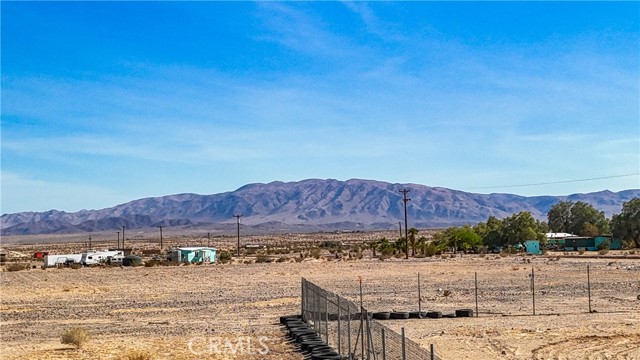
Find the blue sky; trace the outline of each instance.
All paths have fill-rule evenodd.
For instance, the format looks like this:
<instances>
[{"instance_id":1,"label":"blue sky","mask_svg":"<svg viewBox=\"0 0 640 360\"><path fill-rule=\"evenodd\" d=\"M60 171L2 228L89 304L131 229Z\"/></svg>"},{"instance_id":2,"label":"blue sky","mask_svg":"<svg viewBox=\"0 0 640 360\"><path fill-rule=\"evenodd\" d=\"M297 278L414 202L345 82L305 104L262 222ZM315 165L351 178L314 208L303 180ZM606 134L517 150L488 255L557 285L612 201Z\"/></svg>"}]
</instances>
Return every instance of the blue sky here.
<instances>
[{"instance_id":1,"label":"blue sky","mask_svg":"<svg viewBox=\"0 0 640 360\"><path fill-rule=\"evenodd\" d=\"M307 178L366 179L444 187L482 193L505 192L527 195L559 194L640 188L640 3L410 2L191 2L2 2L2 55L1 212L98 209L144 197L190 192L204 194L232 191L248 183L303 180ZM589 181L517 187L510 186L632 174L636 175Z\"/></svg>"}]
</instances>

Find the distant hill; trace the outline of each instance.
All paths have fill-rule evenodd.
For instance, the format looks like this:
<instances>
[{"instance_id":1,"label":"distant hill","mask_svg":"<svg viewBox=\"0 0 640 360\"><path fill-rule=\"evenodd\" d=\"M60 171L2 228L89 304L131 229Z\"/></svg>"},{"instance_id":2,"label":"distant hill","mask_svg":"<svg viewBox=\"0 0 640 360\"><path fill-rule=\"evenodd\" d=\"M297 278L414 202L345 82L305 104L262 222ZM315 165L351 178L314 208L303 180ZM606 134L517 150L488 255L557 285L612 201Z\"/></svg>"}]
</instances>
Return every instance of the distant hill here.
<instances>
[{"instance_id":1,"label":"distant hill","mask_svg":"<svg viewBox=\"0 0 640 360\"><path fill-rule=\"evenodd\" d=\"M262 231L387 229L398 224L404 217L401 189L410 189L408 207L409 225L413 227L441 227L485 221L491 215L502 218L521 211L530 211L536 218L544 219L551 206L561 200L584 201L605 212L608 217L621 210L622 203L640 195L640 189L617 192L603 191L592 193L563 196L545 196L527 197L510 194L477 194L443 188L414 184L393 184L379 181L352 179L348 181L310 179L297 182L278 182L246 185L234 191L211 195L183 194L141 199L101 210L87 210L71 213L54 210L43 212L25 212L1 215L1 235L58 234L118 230L124 225L128 229L140 229L160 226L191 228L229 229L235 222L234 214L242 214L242 224Z\"/></svg>"}]
</instances>

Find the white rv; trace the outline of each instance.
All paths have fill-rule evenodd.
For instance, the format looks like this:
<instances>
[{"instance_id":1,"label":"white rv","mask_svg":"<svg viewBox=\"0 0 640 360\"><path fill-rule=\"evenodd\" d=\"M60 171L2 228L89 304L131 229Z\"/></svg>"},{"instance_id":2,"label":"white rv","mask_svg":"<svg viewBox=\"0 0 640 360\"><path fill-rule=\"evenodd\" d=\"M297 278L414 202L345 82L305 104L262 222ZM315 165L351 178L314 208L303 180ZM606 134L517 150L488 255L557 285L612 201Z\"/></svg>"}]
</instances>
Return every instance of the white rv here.
<instances>
[{"instance_id":1,"label":"white rv","mask_svg":"<svg viewBox=\"0 0 640 360\"><path fill-rule=\"evenodd\" d=\"M121 262L124 257L123 251L119 250L115 250L111 251L107 250L100 251L94 250L89 250L82 254L80 263L84 265L95 265L103 263Z\"/></svg>"},{"instance_id":2,"label":"white rv","mask_svg":"<svg viewBox=\"0 0 640 360\"><path fill-rule=\"evenodd\" d=\"M44 267L54 267L60 265L64 265L70 263L81 263L82 258L83 254L63 254L61 255L46 255L44 258Z\"/></svg>"}]
</instances>

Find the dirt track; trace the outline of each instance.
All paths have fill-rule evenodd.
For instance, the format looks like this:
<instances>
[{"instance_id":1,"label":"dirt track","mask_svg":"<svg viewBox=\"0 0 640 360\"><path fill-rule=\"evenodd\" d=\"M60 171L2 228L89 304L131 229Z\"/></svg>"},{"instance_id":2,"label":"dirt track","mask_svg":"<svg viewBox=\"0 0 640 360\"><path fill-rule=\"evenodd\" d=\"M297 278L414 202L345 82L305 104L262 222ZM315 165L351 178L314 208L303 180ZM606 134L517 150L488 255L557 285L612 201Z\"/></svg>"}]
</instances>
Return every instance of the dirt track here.
<instances>
[{"instance_id":1,"label":"dirt track","mask_svg":"<svg viewBox=\"0 0 640 360\"><path fill-rule=\"evenodd\" d=\"M433 342L440 357L449 359L640 359L640 274L639 260L554 259L468 255L463 258L440 258L436 259L332 261L310 260L299 263L239 264L169 267L53 269L1 273L2 299L0 303L1 325L1 359L119 359L128 349L139 348L154 354L160 359L202 359L233 358L227 355L191 354L188 346L189 340L197 352L205 349L204 339L256 339L263 335L269 354L244 354L237 359L301 359L283 339L277 323L277 316L299 312L299 285L303 276L330 290L357 299L357 276L364 276L365 291L364 304L370 310L417 310L416 275L419 270L422 277L423 308L451 312L457 308L474 308L474 271L479 274L480 318L394 321L385 323L396 330L405 327L409 337L426 347ZM93 339L84 350L77 351L59 343L60 333L73 326L83 326L91 332ZM536 272L537 316L530 316L532 309L529 276L532 266ZM585 271L587 263L591 265L593 313L588 314ZM443 297L443 290L449 290L451 295Z\"/></svg>"}]
</instances>

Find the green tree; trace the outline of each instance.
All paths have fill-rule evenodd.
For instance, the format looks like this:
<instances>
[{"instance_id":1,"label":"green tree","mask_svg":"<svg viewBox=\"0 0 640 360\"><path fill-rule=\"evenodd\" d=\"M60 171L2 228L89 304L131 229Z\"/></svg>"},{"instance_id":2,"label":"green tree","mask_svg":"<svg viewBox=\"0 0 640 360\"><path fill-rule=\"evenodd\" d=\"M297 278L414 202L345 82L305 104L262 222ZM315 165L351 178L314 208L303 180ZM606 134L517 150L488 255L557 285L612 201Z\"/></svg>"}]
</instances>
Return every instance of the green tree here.
<instances>
[{"instance_id":1,"label":"green tree","mask_svg":"<svg viewBox=\"0 0 640 360\"><path fill-rule=\"evenodd\" d=\"M560 201L552 206L547 215L549 229L553 232L562 232L566 233L570 231L571 221L571 210L573 206L573 201Z\"/></svg>"},{"instance_id":2,"label":"green tree","mask_svg":"<svg viewBox=\"0 0 640 360\"><path fill-rule=\"evenodd\" d=\"M424 236L422 236L418 238L416 242L416 247L420 250L423 255L425 254L426 248L428 244L428 239Z\"/></svg>"},{"instance_id":3,"label":"green tree","mask_svg":"<svg viewBox=\"0 0 640 360\"><path fill-rule=\"evenodd\" d=\"M413 227L408 230L408 234L412 250L412 256L415 256L416 252L416 236L419 232L419 230Z\"/></svg>"},{"instance_id":4,"label":"green tree","mask_svg":"<svg viewBox=\"0 0 640 360\"><path fill-rule=\"evenodd\" d=\"M395 251L395 245L389 241L389 240L384 237L379 240L378 241L377 249L379 250L382 255L388 256L392 255Z\"/></svg>"},{"instance_id":5,"label":"green tree","mask_svg":"<svg viewBox=\"0 0 640 360\"><path fill-rule=\"evenodd\" d=\"M604 212L596 210L592 205L584 202L560 201L551 207L547 215L549 230L556 232L566 232L582 236L593 236L608 233L610 229L609 223L604 214Z\"/></svg>"},{"instance_id":6,"label":"green tree","mask_svg":"<svg viewBox=\"0 0 640 360\"><path fill-rule=\"evenodd\" d=\"M482 245L482 238L475 232L473 228L468 225L464 225L463 227L455 228L452 232L452 236L457 246L456 247L464 250L465 252L470 249Z\"/></svg>"},{"instance_id":7,"label":"green tree","mask_svg":"<svg viewBox=\"0 0 640 360\"><path fill-rule=\"evenodd\" d=\"M397 251L401 253L404 253L407 245L407 242L405 238L403 237L401 237L396 240L394 245Z\"/></svg>"},{"instance_id":8,"label":"green tree","mask_svg":"<svg viewBox=\"0 0 640 360\"><path fill-rule=\"evenodd\" d=\"M583 236L592 236L609 233L610 226L608 221L605 216L603 211L598 211L591 205L585 202L577 201L571 208L571 220L569 229L571 233Z\"/></svg>"},{"instance_id":9,"label":"green tree","mask_svg":"<svg viewBox=\"0 0 640 360\"><path fill-rule=\"evenodd\" d=\"M507 245L514 245L519 244L524 245L526 240L541 239L545 235L538 232L538 225L534 217L528 211L524 211L506 218L503 221L503 236Z\"/></svg>"},{"instance_id":10,"label":"green tree","mask_svg":"<svg viewBox=\"0 0 640 360\"><path fill-rule=\"evenodd\" d=\"M486 223L479 223L474 229L478 235L482 238L482 242L489 248L491 249L496 247L505 246L506 242L503 233L503 222L495 217L490 215Z\"/></svg>"},{"instance_id":11,"label":"green tree","mask_svg":"<svg viewBox=\"0 0 640 360\"><path fill-rule=\"evenodd\" d=\"M624 203L620 214L613 215L611 223L612 225L613 237L621 239L629 242L633 242L636 247L640 247L640 198L636 198Z\"/></svg>"}]
</instances>

